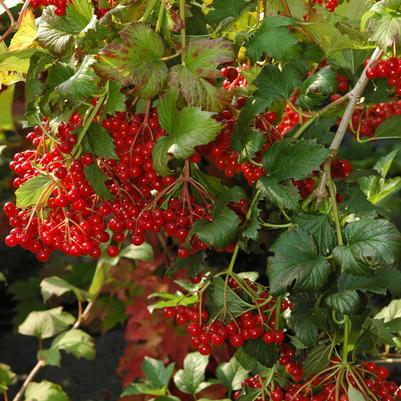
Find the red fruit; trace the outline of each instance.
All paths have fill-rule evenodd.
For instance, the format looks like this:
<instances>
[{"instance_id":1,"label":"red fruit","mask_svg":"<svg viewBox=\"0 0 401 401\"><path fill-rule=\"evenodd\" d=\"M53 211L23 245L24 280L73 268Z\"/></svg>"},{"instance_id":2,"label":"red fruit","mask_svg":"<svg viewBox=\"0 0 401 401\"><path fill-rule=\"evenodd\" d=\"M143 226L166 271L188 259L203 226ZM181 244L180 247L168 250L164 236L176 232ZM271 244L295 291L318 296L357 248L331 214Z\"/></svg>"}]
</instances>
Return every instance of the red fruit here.
<instances>
[{"instance_id":1,"label":"red fruit","mask_svg":"<svg viewBox=\"0 0 401 401\"><path fill-rule=\"evenodd\" d=\"M272 391L270 396L271 396L272 401L282 401L284 399L284 395L281 389L277 388L276 389Z\"/></svg>"},{"instance_id":2,"label":"red fruit","mask_svg":"<svg viewBox=\"0 0 401 401\"><path fill-rule=\"evenodd\" d=\"M376 376L381 379L384 380L388 378L390 374L389 370L385 367L383 366L381 366L377 368L376 372Z\"/></svg>"},{"instance_id":3,"label":"red fruit","mask_svg":"<svg viewBox=\"0 0 401 401\"><path fill-rule=\"evenodd\" d=\"M244 343L244 339L241 335L237 334L234 335L230 337L230 342L232 346L238 348L236 347L241 347Z\"/></svg>"},{"instance_id":4,"label":"red fruit","mask_svg":"<svg viewBox=\"0 0 401 401\"><path fill-rule=\"evenodd\" d=\"M225 337L222 335L218 333L213 333L211 337L211 341L213 345L220 345L224 343Z\"/></svg>"},{"instance_id":5,"label":"red fruit","mask_svg":"<svg viewBox=\"0 0 401 401\"><path fill-rule=\"evenodd\" d=\"M110 245L107 250L107 252L108 256L112 257L116 257L119 254L120 250L118 246L114 245Z\"/></svg>"},{"instance_id":6,"label":"red fruit","mask_svg":"<svg viewBox=\"0 0 401 401\"><path fill-rule=\"evenodd\" d=\"M275 337L274 333L269 331L270 332L265 332L263 336L263 341L267 344L269 344L274 343L275 339Z\"/></svg>"},{"instance_id":7,"label":"red fruit","mask_svg":"<svg viewBox=\"0 0 401 401\"><path fill-rule=\"evenodd\" d=\"M277 331L273 333L274 341L274 343L279 344L281 344L285 339L285 333L282 331Z\"/></svg>"},{"instance_id":8,"label":"red fruit","mask_svg":"<svg viewBox=\"0 0 401 401\"><path fill-rule=\"evenodd\" d=\"M198 348L198 352L202 355L206 355L204 356L210 355L211 351L211 347L207 344L200 344Z\"/></svg>"},{"instance_id":9,"label":"red fruit","mask_svg":"<svg viewBox=\"0 0 401 401\"><path fill-rule=\"evenodd\" d=\"M94 162L94 158L92 154L88 153L84 153L86 154L82 155L81 160L84 165L90 165Z\"/></svg>"}]
</instances>

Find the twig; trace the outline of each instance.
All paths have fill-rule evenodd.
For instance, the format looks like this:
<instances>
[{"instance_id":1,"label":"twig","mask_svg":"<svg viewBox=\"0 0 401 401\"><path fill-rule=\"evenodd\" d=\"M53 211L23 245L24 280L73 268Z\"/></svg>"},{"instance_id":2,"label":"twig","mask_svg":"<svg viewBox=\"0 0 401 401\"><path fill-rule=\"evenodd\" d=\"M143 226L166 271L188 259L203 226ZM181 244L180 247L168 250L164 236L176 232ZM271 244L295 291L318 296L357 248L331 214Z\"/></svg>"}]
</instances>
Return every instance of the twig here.
<instances>
[{"instance_id":1,"label":"twig","mask_svg":"<svg viewBox=\"0 0 401 401\"><path fill-rule=\"evenodd\" d=\"M284 9L284 15L288 17L292 17L291 11L288 5L287 0L281 0L281 3Z\"/></svg>"},{"instance_id":2,"label":"twig","mask_svg":"<svg viewBox=\"0 0 401 401\"><path fill-rule=\"evenodd\" d=\"M20 25L25 12L28 7L30 3L30 0L25 0L25 1L22 7L17 21L15 21L14 17L10 10L5 4L3 0L0 0L0 6L2 6L5 10L10 20L11 24L9 28L7 30L0 38L0 43L4 41L13 31L18 29Z\"/></svg>"},{"instance_id":3,"label":"twig","mask_svg":"<svg viewBox=\"0 0 401 401\"><path fill-rule=\"evenodd\" d=\"M25 380L21 388L16 395L13 400L14 401L19 401L25 393L26 389L31 382L36 376L41 369L45 366L45 362L43 360L39 360L32 370L31 371Z\"/></svg>"},{"instance_id":4,"label":"twig","mask_svg":"<svg viewBox=\"0 0 401 401\"><path fill-rule=\"evenodd\" d=\"M354 87L346 96L349 100L334 138L330 146L330 154L325 164L331 163L331 160L336 156L349 124L358 101L359 101L368 82L368 79L365 72L371 67L382 54L382 49L376 48L357 82ZM326 197L327 172L326 168L321 177L318 187L315 192L318 199L318 205L320 200Z\"/></svg>"},{"instance_id":5,"label":"twig","mask_svg":"<svg viewBox=\"0 0 401 401\"><path fill-rule=\"evenodd\" d=\"M36 364L27 377L24 382L22 386L18 392L13 399L13 401L20 401L25 393L26 389L36 376L42 368L46 365L45 361L41 359ZM89 314L94 304L94 300L89 302L85 308L85 309L81 315L76 321L72 328L76 329L79 328L84 321L85 321Z\"/></svg>"}]
</instances>

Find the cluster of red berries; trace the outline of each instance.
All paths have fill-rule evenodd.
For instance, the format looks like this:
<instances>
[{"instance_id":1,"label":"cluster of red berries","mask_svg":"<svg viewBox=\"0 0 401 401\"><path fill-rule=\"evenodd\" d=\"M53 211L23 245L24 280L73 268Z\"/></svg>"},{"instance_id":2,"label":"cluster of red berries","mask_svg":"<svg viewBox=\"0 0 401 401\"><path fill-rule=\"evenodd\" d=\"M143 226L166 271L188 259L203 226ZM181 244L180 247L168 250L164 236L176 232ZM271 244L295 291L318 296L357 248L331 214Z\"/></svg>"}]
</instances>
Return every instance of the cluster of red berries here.
<instances>
[{"instance_id":1,"label":"cluster of red berries","mask_svg":"<svg viewBox=\"0 0 401 401\"><path fill-rule=\"evenodd\" d=\"M355 133L355 132L359 131L359 135L362 137L373 137L377 128L387 119L395 115L401 115L401 100L396 101L390 101L392 102L374 104L367 109L356 109L353 114L350 126L351 131Z\"/></svg>"},{"instance_id":2,"label":"cluster of red berries","mask_svg":"<svg viewBox=\"0 0 401 401\"><path fill-rule=\"evenodd\" d=\"M380 60L377 64L372 66L366 71L366 75L368 79L373 80L371 79L381 78L386 79L388 85L394 88L394 91L397 96L401 96L401 58L391 57L385 60Z\"/></svg>"},{"instance_id":3,"label":"cluster of red berries","mask_svg":"<svg viewBox=\"0 0 401 401\"><path fill-rule=\"evenodd\" d=\"M6 244L11 247L18 245L35 253L39 261L46 261L53 250L59 250L68 255L74 256L89 255L96 258L101 255L100 244L108 242L110 238L106 231L107 227L104 218L110 214L111 209L107 203L103 203L95 194L84 173L84 166L93 163L93 156L86 154L78 159L72 159L71 153L77 140L76 136L72 134L73 130L82 125L82 118L74 113L68 123L60 124L53 147L48 149L47 136L41 127L37 127L26 137L35 145L36 150L29 150L14 154L10 167L17 175L13 183L16 189L35 176L42 175L46 176L48 180L34 205L21 210L12 202L5 203L4 210L13 229L6 238ZM43 129L48 130L47 122L44 122Z\"/></svg>"},{"instance_id":4,"label":"cluster of red berries","mask_svg":"<svg viewBox=\"0 0 401 401\"><path fill-rule=\"evenodd\" d=\"M375 400L379 399L382 401L395 401L401 399L401 393L396 383L387 381L389 376L389 372L387 368L382 366L378 366L374 363L370 362L360 366L353 366L345 375L344 381L339 386L337 382L338 378L329 371L325 373L316 375L306 384L293 383L288 386L285 398L286 401L334 401L338 400L345 401L349 401L347 389L350 385L357 389L369 399L372 398L366 393L370 392L376 396ZM332 366L338 366L340 361L337 357L332 360Z\"/></svg>"},{"instance_id":5,"label":"cluster of red berries","mask_svg":"<svg viewBox=\"0 0 401 401\"><path fill-rule=\"evenodd\" d=\"M173 307L169 307L164 310L164 316L170 319L175 318L176 323L181 326L186 326L187 333L191 336L191 340L194 347L203 355L207 355L211 354L213 346L217 346L223 344L226 340L235 348L243 346L246 340L254 340L260 338L267 344L282 344L285 339L285 333L281 330L275 330L275 321L276 317L275 313L276 303L276 299L270 299L267 292L263 290L258 301L258 310L254 312L245 312L234 320L226 322L215 320L211 323L207 323L208 317L208 313L204 305L205 298L203 299L202 306L198 305L187 307L181 306ZM282 300L280 306L282 311L287 310L292 305L286 300ZM234 290L238 290L238 283L230 277L229 286ZM256 283L248 282L248 284L257 288Z\"/></svg>"},{"instance_id":6,"label":"cluster of red berries","mask_svg":"<svg viewBox=\"0 0 401 401\"><path fill-rule=\"evenodd\" d=\"M281 122L279 123L277 127L279 131L282 135L283 136L293 129L298 123L299 121L299 116L297 112L295 112L291 106L287 104L284 109L284 111ZM293 101L291 102L295 102L296 98L291 100Z\"/></svg>"},{"instance_id":7,"label":"cluster of red berries","mask_svg":"<svg viewBox=\"0 0 401 401\"><path fill-rule=\"evenodd\" d=\"M75 112L68 122L59 124L56 134L52 135L47 121L43 121L42 127L36 127L27 137L36 149L16 153L10 167L17 175L13 182L16 189L39 174L48 176L49 181L36 205L21 210L11 203L6 204L5 211L13 228L5 241L8 246L20 245L36 254L40 261L46 261L53 250L59 250L66 254L74 256L90 255L95 258L101 255L100 244L111 242L106 253L112 257L117 256L122 243L128 239L136 246L143 244L146 232L158 232L163 229L180 243L179 256L185 257L199 250L204 250L208 247L195 234L190 242L192 249L188 250L183 245L194 222L199 219L211 220L210 210L215 196L207 194L190 176L192 193L187 187L189 182L182 180L183 191L179 198L170 198L181 178L162 177L154 170L152 162L152 151L155 141L165 133L159 126L157 112L152 110L147 117L143 114L130 116L122 113L104 120L103 125L108 131L113 140L118 160L98 157L88 153L76 157L77 136L74 131L82 126L82 118ZM99 199L85 176L85 167L94 164L101 169L107 178L105 185L113 196L111 201ZM230 205L240 216L246 213L246 200ZM204 191L199 198L204 200L202 204L195 201L193 191ZM160 207L164 202L165 208Z\"/></svg>"},{"instance_id":8,"label":"cluster of red berries","mask_svg":"<svg viewBox=\"0 0 401 401\"><path fill-rule=\"evenodd\" d=\"M254 390L261 389L261 394L255 398L255 401L269 400L274 401L284 401L284 392L276 382L272 381L268 384L268 387L265 386L263 396L262 394L262 390L264 383L264 379L258 374L255 375L246 379L241 383L242 389L235 392L233 395L234 401L238 400L240 396L243 396L247 394L247 388Z\"/></svg>"},{"instance_id":9,"label":"cluster of red berries","mask_svg":"<svg viewBox=\"0 0 401 401\"><path fill-rule=\"evenodd\" d=\"M224 127L214 142L211 143L202 148L202 153L208 155L218 169L224 171L225 176L231 178L242 172L244 177L251 186L255 183L263 176L264 172L263 168L254 165L250 163L238 163L239 153L234 151L231 146L231 139L236 123L236 118L231 111L225 109L218 117L218 119L225 122Z\"/></svg>"},{"instance_id":10,"label":"cluster of red berries","mask_svg":"<svg viewBox=\"0 0 401 401\"><path fill-rule=\"evenodd\" d=\"M36 9L40 7L46 7L50 5L55 6L55 11L54 11L57 16L64 16L66 12L66 8L70 0L31 0L30 2L30 6L34 9Z\"/></svg>"}]
</instances>

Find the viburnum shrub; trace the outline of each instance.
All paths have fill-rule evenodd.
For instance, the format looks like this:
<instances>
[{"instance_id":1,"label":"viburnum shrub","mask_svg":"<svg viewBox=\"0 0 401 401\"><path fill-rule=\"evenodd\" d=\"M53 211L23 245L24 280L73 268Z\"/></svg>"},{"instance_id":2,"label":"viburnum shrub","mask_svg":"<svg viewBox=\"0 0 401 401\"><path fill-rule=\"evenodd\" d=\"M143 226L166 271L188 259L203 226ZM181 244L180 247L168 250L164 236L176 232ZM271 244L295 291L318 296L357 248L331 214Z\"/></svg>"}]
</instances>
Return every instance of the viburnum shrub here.
<instances>
[{"instance_id":1,"label":"viburnum shrub","mask_svg":"<svg viewBox=\"0 0 401 401\"><path fill-rule=\"evenodd\" d=\"M10 247L21 246L45 263L55 252L99 261L91 287L84 291L57 277L46 278L41 285L44 300L73 291L79 304L77 320L60 307L30 314L18 331L44 339L56 336L48 348L39 350L37 363L13 401L68 397L56 384L32 382L43 365L60 365L60 350L88 359L94 356L92 339L81 328L110 272L121 256L148 261L152 258L150 243L160 243L156 273L173 277L177 292L158 292L150 296L149 310L177 325L177 343L182 335L193 348L178 371L172 360L143 359L144 379L131 383L123 395L143 395L161 401L176 401L184 393L211 399L210 385L222 383L225 396L240 401L401 401L401 390L385 364L389 355L394 358L401 347L401 270L401 234L391 219L397 216L395 195L401 186L397 140L401 139L401 2L397 0L368 1L240 0L131 0L127 1L83 0L24 0L16 20L6 4L1 3L12 23L2 37L0 82L6 86L22 80L25 84L25 127L27 146L15 153L10 163L16 199L3 205L11 228L4 242ZM1 365L0 390L5 391L13 373Z\"/></svg>"}]
</instances>

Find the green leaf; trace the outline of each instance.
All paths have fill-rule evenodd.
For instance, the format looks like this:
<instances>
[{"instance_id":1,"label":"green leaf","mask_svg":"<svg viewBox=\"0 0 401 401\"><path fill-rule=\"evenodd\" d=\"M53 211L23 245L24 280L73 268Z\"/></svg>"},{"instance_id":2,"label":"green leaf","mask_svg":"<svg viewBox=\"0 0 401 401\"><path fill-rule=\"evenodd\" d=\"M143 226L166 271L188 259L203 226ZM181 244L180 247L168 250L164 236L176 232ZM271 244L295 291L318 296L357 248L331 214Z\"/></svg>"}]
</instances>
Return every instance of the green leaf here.
<instances>
[{"instance_id":1,"label":"green leaf","mask_svg":"<svg viewBox=\"0 0 401 401\"><path fill-rule=\"evenodd\" d=\"M357 339L355 343L355 352L362 352L366 353L375 354L379 353L384 345L388 345L392 346L394 345L392 329L385 324L383 319L374 319L367 317L361 326L360 335Z\"/></svg>"},{"instance_id":2,"label":"green leaf","mask_svg":"<svg viewBox=\"0 0 401 401\"><path fill-rule=\"evenodd\" d=\"M69 401L69 397L58 384L52 383L45 380L39 383L35 382L29 383L26 389L25 393L25 397L26 401Z\"/></svg>"},{"instance_id":3,"label":"green leaf","mask_svg":"<svg viewBox=\"0 0 401 401\"><path fill-rule=\"evenodd\" d=\"M23 335L34 336L40 339L44 339L52 337L67 329L67 328L74 323L75 319L72 315L66 312L63 312L62 307L59 307L48 310L31 312L23 323L18 328L18 332Z\"/></svg>"},{"instance_id":4,"label":"green leaf","mask_svg":"<svg viewBox=\"0 0 401 401\"><path fill-rule=\"evenodd\" d=\"M231 140L231 144L236 151L240 152L239 161L241 163L246 161L250 161L254 159L256 155L256 153L260 151L265 141L265 136L260 132L252 130L247 130L245 134L240 138L237 136L233 136ZM235 143L235 139L240 139L242 143Z\"/></svg>"},{"instance_id":5,"label":"green leaf","mask_svg":"<svg viewBox=\"0 0 401 401\"><path fill-rule=\"evenodd\" d=\"M189 272L190 277L193 277L207 268L207 265L205 261L206 256L204 252L199 252L194 255L184 259L178 258L175 261L172 265L170 265L167 271L167 276L171 276L175 273L184 269L188 269L188 274Z\"/></svg>"},{"instance_id":6,"label":"green leaf","mask_svg":"<svg viewBox=\"0 0 401 401\"><path fill-rule=\"evenodd\" d=\"M351 38L347 35L343 33L338 29L336 24L332 23L328 23L324 18L320 18L315 21L310 21L310 23L304 25L303 28L307 32L308 32L313 40L325 53L328 56L336 52L356 47L356 45Z\"/></svg>"},{"instance_id":7,"label":"green leaf","mask_svg":"<svg viewBox=\"0 0 401 401\"><path fill-rule=\"evenodd\" d=\"M91 23L93 16L93 8L92 4L84 0L76 0L67 7L65 16L59 17L54 12L56 7L50 6L45 8L39 20L37 34L36 38L43 48L45 48L56 54L61 55L71 50L75 41L74 36L86 31L87 27Z\"/></svg>"},{"instance_id":8,"label":"green leaf","mask_svg":"<svg viewBox=\"0 0 401 401\"><path fill-rule=\"evenodd\" d=\"M394 300L393 300L385 307L379 312L375 315L375 319L383 319L385 323L388 323L394 320L401 318L401 300L397 299L396 299Z\"/></svg>"},{"instance_id":9,"label":"green leaf","mask_svg":"<svg viewBox=\"0 0 401 401\"><path fill-rule=\"evenodd\" d=\"M358 72L362 66L364 62L369 56L369 50L365 49L346 49L333 53L329 58L329 62L333 67L344 70L348 70L351 74L355 76ZM360 0L356 0L356 1L360 3ZM342 3L343 5L348 3Z\"/></svg>"},{"instance_id":10,"label":"green leaf","mask_svg":"<svg viewBox=\"0 0 401 401\"><path fill-rule=\"evenodd\" d=\"M0 393L5 393L10 385L13 383L16 377L15 373L13 373L9 366L4 364L0 363Z\"/></svg>"},{"instance_id":11,"label":"green leaf","mask_svg":"<svg viewBox=\"0 0 401 401\"><path fill-rule=\"evenodd\" d=\"M266 367L271 367L275 364L279 357L279 350L277 344L267 344L260 338L255 340L248 340L243 347L243 350L249 355L257 360L261 364Z\"/></svg>"},{"instance_id":12,"label":"green leaf","mask_svg":"<svg viewBox=\"0 0 401 401\"><path fill-rule=\"evenodd\" d=\"M401 137L401 115L393 115L386 119L379 125L375 131L375 137L378 138L393 138L400 139Z\"/></svg>"},{"instance_id":13,"label":"green leaf","mask_svg":"<svg viewBox=\"0 0 401 401\"><path fill-rule=\"evenodd\" d=\"M328 307L337 312L344 314L350 314L355 313L360 304L360 298L357 291L353 290L345 290L340 292L332 294L326 297L325 302Z\"/></svg>"},{"instance_id":14,"label":"green leaf","mask_svg":"<svg viewBox=\"0 0 401 401\"><path fill-rule=\"evenodd\" d=\"M315 306L317 299L313 294L307 293L301 293L292 295L291 302L295 305L291 313L289 321L290 326L294 329L297 339L298 339L307 346L312 346L317 341L320 324L320 317L317 309Z\"/></svg>"},{"instance_id":15,"label":"green leaf","mask_svg":"<svg viewBox=\"0 0 401 401\"><path fill-rule=\"evenodd\" d=\"M142 395L162 396L162 397L166 395L166 389L164 388L157 388L153 387L150 383L144 382L146 383L140 383L136 382L138 383L133 383L124 390L121 396L123 397L133 395Z\"/></svg>"},{"instance_id":16,"label":"green leaf","mask_svg":"<svg viewBox=\"0 0 401 401\"><path fill-rule=\"evenodd\" d=\"M261 394L262 390L260 389L247 389L249 390L246 392L247 393L239 396L238 401L255 401Z\"/></svg>"},{"instance_id":17,"label":"green leaf","mask_svg":"<svg viewBox=\"0 0 401 401\"><path fill-rule=\"evenodd\" d=\"M177 93L173 91L169 91L158 104L158 111L160 120L160 124L168 133L169 137L162 137L157 141L153 151L153 156L156 170L164 175L168 171L167 166L167 153L172 156L179 159L188 159L195 151L195 146L204 145L214 140L221 128L220 124L211 118L211 113L192 107L186 107L179 111L176 110Z\"/></svg>"},{"instance_id":18,"label":"green leaf","mask_svg":"<svg viewBox=\"0 0 401 401\"><path fill-rule=\"evenodd\" d=\"M84 171L85 177L92 187L95 193L102 199L106 200L110 200L113 198L105 183L109 179L98 166L95 162L90 165L84 167Z\"/></svg>"},{"instance_id":19,"label":"green leaf","mask_svg":"<svg viewBox=\"0 0 401 401\"><path fill-rule=\"evenodd\" d=\"M226 206L229 202L237 202L244 199L245 195L242 189L238 187L233 187L218 197L212 212L212 221L205 220L201 219L196 221L192 227L188 235L188 239L192 238L193 235L197 235L202 241L217 248L223 248L233 241L238 233L240 222L241 222L237 214Z\"/></svg>"},{"instance_id":20,"label":"green leaf","mask_svg":"<svg viewBox=\"0 0 401 401\"><path fill-rule=\"evenodd\" d=\"M156 388L160 388L167 387L169 383L171 377L173 373L175 364L173 363L169 364L166 368L163 363L163 362L146 356L141 366L141 368L146 377L147 381Z\"/></svg>"},{"instance_id":21,"label":"green leaf","mask_svg":"<svg viewBox=\"0 0 401 401\"><path fill-rule=\"evenodd\" d=\"M337 87L336 73L330 66L326 66L318 71L314 74L305 80L301 87L301 91L300 95L297 100L297 104L303 108L308 109L312 109L319 105L330 95L336 91Z\"/></svg>"},{"instance_id":22,"label":"green leaf","mask_svg":"<svg viewBox=\"0 0 401 401\"><path fill-rule=\"evenodd\" d=\"M61 94L65 98L71 100L77 100L91 98L96 95L100 91L96 84L98 78L92 68L96 61L91 56L85 56L81 64L76 72L67 80L56 87L55 91Z\"/></svg>"},{"instance_id":23,"label":"green leaf","mask_svg":"<svg viewBox=\"0 0 401 401\"><path fill-rule=\"evenodd\" d=\"M374 4L371 8L362 18L361 25L368 30L371 36L370 39L383 49L386 49L392 46L394 42L399 44L401 32L401 16L399 12L399 8L400 6L399 1L389 0L384 0Z\"/></svg>"},{"instance_id":24,"label":"green leaf","mask_svg":"<svg viewBox=\"0 0 401 401\"><path fill-rule=\"evenodd\" d=\"M142 245L138 246L131 244L126 247L122 249L119 256L127 258L133 260L138 260L145 261L149 262L153 260L154 256L153 250L152 246L148 243L144 242Z\"/></svg>"},{"instance_id":25,"label":"green leaf","mask_svg":"<svg viewBox=\"0 0 401 401\"><path fill-rule=\"evenodd\" d=\"M169 169L168 164L170 157L168 152L170 147L170 138L167 136L161 136L157 141L153 148L152 153L152 160L154 169L162 176L165 177L171 175L173 172L173 170Z\"/></svg>"},{"instance_id":26,"label":"green leaf","mask_svg":"<svg viewBox=\"0 0 401 401\"><path fill-rule=\"evenodd\" d=\"M7 280L5 276L1 271L0 273L0 282L7 282Z\"/></svg>"},{"instance_id":27,"label":"green leaf","mask_svg":"<svg viewBox=\"0 0 401 401\"><path fill-rule=\"evenodd\" d=\"M287 65L281 71L276 65L269 64L264 66L254 83L257 88L255 96L265 101L265 107L269 107L274 101L281 100L288 100L292 94L293 90L301 84L301 79L299 71L294 67Z\"/></svg>"},{"instance_id":28,"label":"green leaf","mask_svg":"<svg viewBox=\"0 0 401 401\"><path fill-rule=\"evenodd\" d=\"M156 297L160 300L148 306L148 310L152 313L155 310L159 309L163 309L167 307L175 307L179 305L186 306L192 305L196 303L198 299L197 295L192 295L184 297L182 293L178 292L174 294L163 292L158 292L150 295L148 298L152 298ZM175 282L178 284L178 281Z\"/></svg>"},{"instance_id":29,"label":"green leaf","mask_svg":"<svg viewBox=\"0 0 401 401\"><path fill-rule=\"evenodd\" d=\"M201 355L197 352L193 353L189 353L186 357L185 356L183 369L181 369L175 374L174 378L174 382L179 390L183 392L183 393L195 395L198 392L204 387L205 373L206 368L210 359L206 356Z\"/></svg>"},{"instance_id":30,"label":"green leaf","mask_svg":"<svg viewBox=\"0 0 401 401\"><path fill-rule=\"evenodd\" d=\"M235 212L228 208L223 208L213 212L213 220L211 221L201 219L196 221L192 227L188 237L192 238L193 235L197 235L202 241L209 245L219 248L223 248L234 240L238 231L241 221Z\"/></svg>"},{"instance_id":31,"label":"green leaf","mask_svg":"<svg viewBox=\"0 0 401 401\"><path fill-rule=\"evenodd\" d=\"M37 359L43 361L48 366L53 366L60 367L61 365L61 354L59 350L50 348L48 349L43 349L38 351L37 355Z\"/></svg>"},{"instance_id":32,"label":"green leaf","mask_svg":"<svg viewBox=\"0 0 401 401\"><path fill-rule=\"evenodd\" d=\"M242 232L242 237L248 240L252 240L256 241L258 238L258 234L261 227L259 220L261 209L254 207L249 218L247 225L243 231Z\"/></svg>"},{"instance_id":33,"label":"green leaf","mask_svg":"<svg viewBox=\"0 0 401 401\"><path fill-rule=\"evenodd\" d=\"M250 304L246 302L235 292L229 287L225 287L225 281L219 277L212 280L211 284L207 288L206 306L209 313L209 319L213 320L225 307L229 310L230 316L237 317L242 314L250 308Z\"/></svg>"},{"instance_id":34,"label":"green leaf","mask_svg":"<svg viewBox=\"0 0 401 401\"><path fill-rule=\"evenodd\" d=\"M238 361L236 357L233 357L227 362L219 365L216 370L216 376L219 381L230 391L237 390L241 389L242 385L241 386L242 381L246 379L248 375L249 371L243 368Z\"/></svg>"},{"instance_id":35,"label":"green leaf","mask_svg":"<svg viewBox=\"0 0 401 401\"><path fill-rule=\"evenodd\" d=\"M302 179L308 176L315 170L319 170L321 165L326 159L328 155L328 149L310 140L300 140L293 142L289 139L285 139L276 143L265 152L263 163L265 169L270 177L278 181L290 179Z\"/></svg>"},{"instance_id":36,"label":"green leaf","mask_svg":"<svg viewBox=\"0 0 401 401\"><path fill-rule=\"evenodd\" d=\"M250 127L253 122L256 115L262 112L272 103L260 98L250 98L241 110L230 141L232 148L241 154L240 159L249 160L254 157L254 153L258 151L264 140L263 134L250 128Z\"/></svg>"},{"instance_id":37,"label":"green leaf","mask_svg":"<svg viewBox=\"0 0 401 401\"><path fill-rule=\"evenodd\" d=\"M329 365L332 352L333 348L331 344L321 344L310 350L304 362L303 369L305 373L305 378L311 377L311 376L321 372Z\"/></svg>"},{"instance_id":38,"label":"green leaf","mask_svg":"<svg viewBox=\"0 0 401 401\"><path fill-rule=\"evenodd\" d=\"M126 85L134 85L134 90L137 95L146 99L151 99L163 90L167 79L167 67L161 59L164 54L164 45L160 36L148 26L142 23L136 22L128 25L119 32L121 40L110 44L101 51L97 58L98 62L95 67L96 71L103 77L117 81Z\"/></svg>"},{"instance_id":39,"label":"green leaf","mask_svg":"<svg viewBox=\"0 0 401 401\"><path fill-rule=\"evenodd\" d=\"M386 178L387 175L398 153L398 149L397 149L380 158L375 164L373 168L379 173L381 177Z\"/></svg>"},{"instance_id":40,"label":"green leaf","mask_svg":"<svg viewBox=\"0 0 401 401\"><path fill-rule=\"evenodd\" d=\"M232 0L228 3L224 0L214 0L212 4L212 10L210 10L206 16L206 20L212 24L217 24L222 21L228 18L236 18L240 16L242 12L246 7L250 5L250 2L243 0Z\"/></svg>"},{"instance_id":41,"label":"green leaf","mask_svg":"<svg viewBox=\"0 0 401 401\"><path fill-rule=\"evenodd\" d=\"M401 295L401 271L394 268L390 268L388 269L384 269L369 277L360 276L356 276L350 273L342 273L338 280L338 291L345 291L356 290L365 291L385 295L389 290L393 296L397 296Z\"/></svg>"},{"instance_id":42,"label":"green leaf","mask_svg":"<svg viewBox=\"0 0 401 401\"><path fill-rule=\"evenodd\" d=\"M268 258L268 266L267 271L272 295L277 295L285 293L288 287L294 284L294 289L299 290L314 290L321 289L327 281L330 273L330 265L324 257L319 255L317 246L312 236L305 231L299 229L297 230L282 233L271 248L275 255Z\"/></svg>"},{"instance_id":43,"label":"green leaf","mask_svg":"<svg viewBox=\"0 0 401 401\"><path fill-rule=\"evenodd\" d=\"M256 30L245 44L247 56L254 62L260 59L265 54L277 60L290 60L295 58L299 55L300 49L296 35L288 29L290 26L294 26L294 19L275 15L277 16L266 16L257 30Z\"/></svg>"},{"instance_id":44,"label":"green leaf","mask_svg":"<svg viewBox=\"0 0 401 401\"><path fill-rule=\"evenodd\" d=\"M257 188L261 191L262 195L272 203L278 206L286 209L293 210L297 208L301 199L299 192L295 186L291 182L282 184L278 182L273 178L265 176L259 180L257 184Z\"/></svg>"},{"instance_id":45,"label":"green leaf","mask_svg":"<svg viewBox=\"0 0 401 401\"><path fill-rule=\"evenodd\" d=\"M62 350L73 355L77 358L83 358L89 360L95 358L95 346L92 337L83 331L76 329L71 329L58 335L53 341L49 349L41 350L38 353L38 358L45 361L46 365L55 366L60 366L61 355L60 351Z\"/></svg>"},{"instance_id":46,"label":"green leaf","mask_svg":"<svg viewBox=\"0 0 401 401\"><path fill-rule=\"evenodd\" d=\"M365 397L364 396L360 391L351 385L349 385L348 388L348 397L349 401L366 401Z\"/></svg>"},{"instance_id":47,"label":"green leaf","mask_svg":"<svg viewBox=\"0 0 401 401\"><path fill-rule=\"evenodd\" d=\"M55 276L51 277L48 277L42 280L40 284L42 296L45 303L53 296L59 297L68 292L72 291L80 301L88 299L89 295L86 291L76 287L75 286L60 278Z\"/></svg>"},{"instance_id":48,"label":"green leaf","mask_svg":"<svg viewBox=\"0 0 401 401\"><path fill-rule=\"evenodd\" d=\"M106 115L110 115L115 116L117 112L124 112L126 109L126 97L121 91L122 85L115 81L109 81L109 89L107 97L103 105L103 111Z\"/></svg>"},{"instance_id":49,"label":"green leaf","mask_svg":"<svg viewBox=\"0 0 401 401\"><path fill-rule=\"evenodd\" d=\"M241 366L245 369L250 371L251 370L255 369L257 365L257 361L256 359L252 357L243 350L243 347L239 347L236 351L234 355L235 358Z\"/></svg>"},{"instance_id":50,"label":"green leaf","mask_svg":"<svg viewBox=\"0 0 401 401\"><path fill-rule=\"evenodd\" d=\"M338 246L333 250L333 255L337 263L341 266L344 271L352 273L356 275L371 275L375 271L389 267L395 266L399 260L401 255L401 236L395 225L385 220L362 219L356 222L348 224L345 229L346 245Z\"/></svg>"},{"instance_id":51,"label":"green leaf","mask_svg":"<svg viewBox=\"0 0 401 401\"><path fill-rule=\"evenodd\" d=\"M101 124L96 122L97 123L92 123L85 136L85 140L86 140L91 150L91 153L99 157L110 159L118 159L118 156L116 155L114 143L112 138L107 131Z\"/></svg>"},{"instance_id":52,"label":"green leaf","mask_svg":"<svg viewBox=\"0 0 401 401\"><path fill-rule=\"evenodd\" d=\"M397 177L386 179L376 176L369 176L367 177L361 177L358 181L362 190L367 197L368 201L375 205L379 203L389 196L393 195L401 189L401 177Z\"/></svg>"},{"instance_id":53,"label":"green leaf","mask_svg":"<svg viewBox=\"0 0 401 401\"><path fill-rule=\"evenodd\" d=\"M193 40L189 42L182 55L184 64L173 66L169 73L169 87L176 88L182 95L186 102L190 106L199 107L207 111L218 112L230 103L231 99L230 93L223 88L218 88L209 82L219 77L221 73L218 68L219 65L234 61L234 54L232 45L227 39L220 38L218 39L205 39Z\"/></svg>"},{"instance_id":54,"label":"green leaf","mask_svg":"<svg viewBox=\"0 0 401 401\"><path fill-rule=\"evenodd\" d=\"M303 230L307 232L312 235L318 247L321 254L330 254L335 245L335 233L333 227L331 226L329 217L327 214L315 213L306 213L302 212L294 216L292 221L296 225Z\"/></svg>"},{"instance_id":55,"label":"green leaf","mask_svg":"<svg viewBox=\"0 0 401 401\"><path fill-rule=\"evenodd\" d=\"M17 189L15 193L16 197L16 206L19 208L27 208L33 206L37 204L43 192L47 190L52 181L48 175L40 174L31 178L24 183Z\"/></svg>"}]
</instances>

